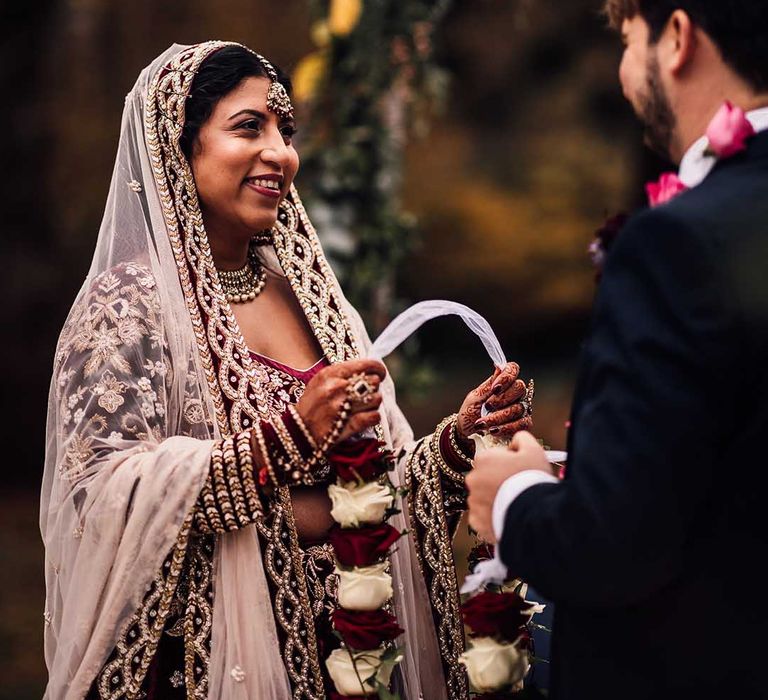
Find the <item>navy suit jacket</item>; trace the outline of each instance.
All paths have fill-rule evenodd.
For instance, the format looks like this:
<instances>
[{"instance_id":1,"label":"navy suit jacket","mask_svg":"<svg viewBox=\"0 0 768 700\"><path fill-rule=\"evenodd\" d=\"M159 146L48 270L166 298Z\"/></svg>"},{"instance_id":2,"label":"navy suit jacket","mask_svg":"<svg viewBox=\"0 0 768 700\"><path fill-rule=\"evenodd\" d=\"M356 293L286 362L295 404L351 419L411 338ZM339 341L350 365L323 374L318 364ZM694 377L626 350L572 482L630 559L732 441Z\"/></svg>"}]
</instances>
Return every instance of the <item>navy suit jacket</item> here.
<instances>
[{"instance_id":1,"label":"navy suit jacket","mask_svg":"<svg viewBox=\"0 0 768 700\"><path fill-rule=\"evenodd\" d=\"M638 213L618 236L603 273L574 399L566 481L558 485L537 485L523 492L508 508L499 552L507 565L556 603L553 635L552 697L558 700L627 700L655 698L768 698L768 597L762 573L768 543L768 132L750 140L748 150L719 164L702 184L663 206Z\"/></svg>"}]
</instances>

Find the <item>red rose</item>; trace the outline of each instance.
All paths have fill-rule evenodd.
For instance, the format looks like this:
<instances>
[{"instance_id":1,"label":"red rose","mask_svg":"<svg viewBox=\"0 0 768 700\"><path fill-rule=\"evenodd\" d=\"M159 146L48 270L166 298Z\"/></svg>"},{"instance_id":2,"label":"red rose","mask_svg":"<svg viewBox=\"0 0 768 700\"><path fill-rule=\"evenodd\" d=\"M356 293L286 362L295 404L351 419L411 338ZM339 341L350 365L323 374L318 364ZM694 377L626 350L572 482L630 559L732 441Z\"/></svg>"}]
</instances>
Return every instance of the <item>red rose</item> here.
<instances>
[{"instance_id":1,"label":"red rose","mask_svg":"<svg viewBox=\"0 0 768 700\"><path fill-rule=\"evenodd\" d=\"M338 524L333 526L329 532L329 540L335 552L337 559L342 566L369 566L384 557L389 549L402 535L399 531L387 523L354 529L342 529Z\"/></svg>"},{"instance_id":2,"label":"red rose","mask_svg":"<svg viewBox=\"0 0 768 700\"><path fill-rule=\"evenodd\" d=\"M480 543L471 549L471 550L467 558L469 572L474 570L479 562L491 559L494 557L494 546L486 543Z\"/></svg>"},{"instance_id":3,"label":"red rose","mask_svg":"<svg viewBox=\"0 0 768 700\"><path fill-rule=\"evenodd\" d=\"M608 219L595 233L595 238L589 246L589 253L593 264L597 270L596 277L596 281L600 280L607 256L616 238L629 219L628 215L624 213L620 213L615 216Z\"/></svg>"},{"instance_id":4,"label":"red rose","mask_svg":"<svg viewBox=\"0 0 768 700\"><path fill-rule=\"evenodd\" d=\"M338 631L346 645L355 651L377 649L383 642L392 640L404 632L399 626L395 617L384 610L368 611L349 611L338 607L332 614L332 621L334 628Z\"/></svg>"},{"instance_id":5,"label":"red rose","mask_svg":"<svg viewBox=\"0 0 768 700\"><path fill-rule=\"evenodd\" d=\"M470 629L473 635L478 636L498 637L510 642L516 641L521 635L521 629L531 620L533 604L527 602L516 593L495 593L486 591L471 598L462 605L462 615L465 623Z\"/></svg>"},{"instance_id":6,"label":"red rose","mask_svg":"<svg viewBox=\"0 0 768 700\"><path fill-rule=\"evenodd\" d=\"M530 630L526 627L521 630L521 634L519 639L517 643L518 648L522 650L532 650L533 639Z\"/></svg>"},{"instance_id":7,"label":"red rose","mask_svg":"<svg viewBox=\"0 0 768 700\"><path fill-rule=\"evenodd\" d=\"M339 478L346 482L354 482L359 478L366 482L373 481L390 469L391 459L388 453L382 450L384 444L373 438L358 440L347 440L335 446L328 454L328 460Z\"/></svg>"}]
</instances>

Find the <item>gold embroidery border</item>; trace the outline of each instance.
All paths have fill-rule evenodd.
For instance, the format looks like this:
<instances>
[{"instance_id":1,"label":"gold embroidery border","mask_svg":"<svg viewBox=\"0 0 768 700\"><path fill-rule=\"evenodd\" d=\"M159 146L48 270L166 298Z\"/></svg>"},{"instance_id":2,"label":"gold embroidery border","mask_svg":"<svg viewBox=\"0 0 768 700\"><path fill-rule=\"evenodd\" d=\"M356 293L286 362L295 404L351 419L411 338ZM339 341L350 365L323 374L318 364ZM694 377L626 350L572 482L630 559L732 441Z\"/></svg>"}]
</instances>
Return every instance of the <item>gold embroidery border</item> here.
<instances>
[{"instance_id":1,"label":"gold embroidery border","mask_svg":"<svg viewBox=\"0 0 768 700\"><path fill-rule=\"evenodd\" d=\"M465 640L460 607L460 598L452 539L445 512L443 490L439 465L442 457L435 453L435 442L439 442L439 435L437 441L428 437L418 443L407 463L406 472L406 483L409 491L408 513L420 570L425 579L435 622L439 646L445 673L449 700L467 700L469 696L468 680L465 669L459 662L459 657L465 650Z\"/></svg>"}]
</instances>

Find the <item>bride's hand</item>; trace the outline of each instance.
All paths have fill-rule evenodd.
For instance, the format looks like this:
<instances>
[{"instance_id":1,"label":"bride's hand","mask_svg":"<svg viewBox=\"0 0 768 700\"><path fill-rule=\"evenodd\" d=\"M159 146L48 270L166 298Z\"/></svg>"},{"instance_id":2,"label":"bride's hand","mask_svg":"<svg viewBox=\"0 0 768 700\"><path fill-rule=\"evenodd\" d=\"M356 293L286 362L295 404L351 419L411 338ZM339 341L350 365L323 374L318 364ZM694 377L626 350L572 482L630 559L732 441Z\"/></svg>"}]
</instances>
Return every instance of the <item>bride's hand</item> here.
<instances>
[{"instance_id":1,"label":"bride's hand","mask_svg":"<svg viewBox=\"0 0 768 700\"><path fill-rule=\"evenodd\" d=\"M363 375L373 390L365 402L352 401L350 415L336 443L341 442L347 438L379 423L381 419L378 409L382 401L379 389L381 382L386 375L386 369L382 363L375 360L365 359L337 363L323 369L309 381L302 397L296 405L297 410L316 442L321 445L332 430L339 416L344 402L348 397L351 378L357 375Z\"/></svg>"},{"instance_id":2,"label":"bride's hand","mask_svg":"<svg viewBox=\"0 0 768 700\"><path fill-rule=\"evenodd\" d=\"M501 369L497 368L492 376L467 395L459 411L457 422L457 430L459 437L466 441L471 434L488 432L498 437L509 437L522 430L530 430L533 423L526 407L522 402L526 395L526 384L519 377L520 367L513 362L506 365ZM481 417L481 408L485 402L491 413Z\"/></svg>"}]
</instances>

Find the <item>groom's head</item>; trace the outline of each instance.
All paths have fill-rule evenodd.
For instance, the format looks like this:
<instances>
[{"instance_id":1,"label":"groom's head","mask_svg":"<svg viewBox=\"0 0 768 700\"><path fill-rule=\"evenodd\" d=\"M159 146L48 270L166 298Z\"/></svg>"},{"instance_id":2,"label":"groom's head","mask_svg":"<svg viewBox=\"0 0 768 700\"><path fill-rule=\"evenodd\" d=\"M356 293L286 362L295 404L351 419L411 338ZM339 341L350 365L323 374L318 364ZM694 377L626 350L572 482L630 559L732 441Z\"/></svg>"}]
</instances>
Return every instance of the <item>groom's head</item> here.
<instances>
[{"instance_id":1,"label":"groom's head","mask_svg":"<svg viewBox=\"0 0 768 700\"><path fill-rule=\"evenodd\" d=\"M605 10L612 26L621 31L625 49L620 70L620 78L625 95L646 127L646 141L651 147L674 160L678 160L693 140L703 133L708 122L724 99L729 99L746 110L765 103L768 98L768 0L605 0Z\"/></svg>"}]
</instances>

